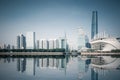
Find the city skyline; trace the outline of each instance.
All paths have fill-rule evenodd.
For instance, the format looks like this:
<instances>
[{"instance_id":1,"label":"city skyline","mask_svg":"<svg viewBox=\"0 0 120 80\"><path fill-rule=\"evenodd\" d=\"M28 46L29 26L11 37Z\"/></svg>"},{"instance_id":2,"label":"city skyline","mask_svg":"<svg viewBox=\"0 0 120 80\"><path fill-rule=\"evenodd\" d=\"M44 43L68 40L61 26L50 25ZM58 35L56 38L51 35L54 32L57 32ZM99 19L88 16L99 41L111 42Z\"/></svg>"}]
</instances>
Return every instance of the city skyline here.
<instances>
[{"instance_id":1,"label":"city skyline","mask_svg":"<svg viewBox=\"0 0 120 80\"><path fill-rule=\"evenodd\" d=\"M120 19L120 15L119 4L120 4L119 0L111 0L108 4L108 0L90 0L92 1L86 0L50 0L52 1L46 0L36 0L38 1L29 0L21 1L23 0L18 1L14 0L10 1L4 0L6 1L0 1L0 12L1 10L0 17L0 44L9 44L14 45L17 43L14 43L17 35L21 33L25 34L25 33L29 31L33 31L36 32L36 40L38 40L42 38L48 38L46 39L53 38L57 38L63 36L64 36L64 32L68 33L66 34L68 41L68 43L72 43L69 45L76 45L77 39L77 28L82 27L83 27L86 33L89 37L90 38L91 29L92 11L97 10L99 15L99 32L101 32L105 31L109 34L113 35L117 37L120 37L120 32L119 34L120 26L119 28L120 22L119 24Z\"/></svg>"}]
</instances>

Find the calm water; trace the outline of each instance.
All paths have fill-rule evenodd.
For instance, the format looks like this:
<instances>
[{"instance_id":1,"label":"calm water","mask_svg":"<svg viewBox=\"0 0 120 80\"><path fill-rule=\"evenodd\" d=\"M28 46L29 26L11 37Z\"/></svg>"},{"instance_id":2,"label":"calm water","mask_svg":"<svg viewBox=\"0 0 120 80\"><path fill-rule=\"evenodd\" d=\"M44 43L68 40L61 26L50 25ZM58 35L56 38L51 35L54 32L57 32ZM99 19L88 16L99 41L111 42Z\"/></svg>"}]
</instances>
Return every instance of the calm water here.
<instances>
[{"instance_id":1,"label":"calm water","mask_svg":"<svg viewBox=\"0 0 120 80\"><path fill-rule=\"evenodd\" d=\"M0 80L120 80L120 58L113 57L109 56L105 56L90 58L91 57L72 56L69 55L65 56L42 56L30 58L26 57L27 58L14 58L10 57L4 58L0 58Z\"/></svg>"}]
</instances>

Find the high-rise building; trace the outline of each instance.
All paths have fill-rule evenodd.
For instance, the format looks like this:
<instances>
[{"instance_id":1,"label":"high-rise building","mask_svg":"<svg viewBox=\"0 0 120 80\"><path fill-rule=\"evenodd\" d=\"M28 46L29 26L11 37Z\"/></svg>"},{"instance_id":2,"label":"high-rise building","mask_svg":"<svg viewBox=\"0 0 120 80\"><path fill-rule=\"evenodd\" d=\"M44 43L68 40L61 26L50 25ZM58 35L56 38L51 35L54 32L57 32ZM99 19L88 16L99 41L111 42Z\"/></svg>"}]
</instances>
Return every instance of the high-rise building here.
<instances>
[{"instance_id":1,"label":"high-rise building","mask_svg":"<svg viewBox=\"0 0 120 80\"><path fill-rule=\"evenodd\" d=\"M43 40L43 49L49 49L49 44L48 40L44 39L46 40Z\"/></svg>"},{"instance_id":2,"label":"high-rise building","mask_svg":"<svg viewBox=\"0 0 120 80\"><path fill-rule=\"evenodd\" d=\"M20 36L18 34L17 39L17 49L20 49Z\"/></svg>"},{"instance_id":3,"label":"high-rise building","mask_svg":"<svg viewBox=\"0 0 120 80\"><path fill-rule=\"evenodd\" d=\"M20 36L20 49L26 49L26 39L24 35L22 33Z\"/></svg>"},{"instance_id":4,"label":"high-rise building","mask_svg":"<svg viewBox=\"0 0 120 80\"><path fill-rule=\"evenodd\" d=\"M36 47L36 49L39 49L39 40L37 40Z\"/></svg>"},{"instance_id":5,"label":"high-rise building","mask_svg":"<svg viewBox=\"0 0 120 80\"><path fill-rule=\"evenodd\" d=\"M85 47L85 34L82 28L79 28L78 31L78 44L77 42L78 46L78 50L81 50L82 47Z\"/></svg>"},{"instance_id":6,"label":"high-rise building","mask_svg":"<svg viewBox=\"0 0 120 80\"><path fill-rule=\"evenodd\" d=\"M17 49L26 49L26 39L24 35L22 34L20 35L18 35L17 38Z\"/></svg>"},{"instance_id":7,"label":"high-rise building","mask_svg":"<svg viewBox=\"0 0 120 80\"><path fill-rule=\"evenodd\" d=\"M54 49L54 41L55 40L51 39L49 41L49 49Z\"/></svg>"},{"instance_id":8,"label":"high-rise building","mask_svg":"<svg viewBox=\"0 0 120 80\"><path fill-rule=\"evenodd\" d=\"M39 45L41 50L42 48L43 50L43 39L41 39L39 43L41 43Z\"/></svg>"},{"instance_id":9,"label":"high-rise building","mask_svg":"<svg viewBox=\"0 0 120 80\"><path fill-rule=\"evenodd\" d=\"M35 49L35 32L27 32L26 37L26 45L27 49Z\"/></svg>"},{"instance_id":10,"label":"high-rise building","mask_svg":"<svg viewBox=\"0 0 120 80\"><path fill-rule=\"evenodd\" d=\"M97 11L93 11L92 14L92 19L91 32L91 38L92 40L97 33L98 35L98 15Z\"/></svg>"},{"instance_id":11,"label":"high-rise building","mask_svg":"<svg viewBox=\"0 0 120 80\"><path fill-rule=\"evenodd\" d=\"M60 40L56 39L54 41L54 49L58 49L59 47L59 41Z\"/></svg>"},{"instance_id":12,"label":"high-rise building","mask_svg":"<svg viewBox=\"0 0 120 80\"><path fill-rule=\"evenodd\" d=\"M66 42L67 44L66 39L67 38L59 38L59 48L61 48L66 49L67 45Z\"/></svg>"}]
</instances>

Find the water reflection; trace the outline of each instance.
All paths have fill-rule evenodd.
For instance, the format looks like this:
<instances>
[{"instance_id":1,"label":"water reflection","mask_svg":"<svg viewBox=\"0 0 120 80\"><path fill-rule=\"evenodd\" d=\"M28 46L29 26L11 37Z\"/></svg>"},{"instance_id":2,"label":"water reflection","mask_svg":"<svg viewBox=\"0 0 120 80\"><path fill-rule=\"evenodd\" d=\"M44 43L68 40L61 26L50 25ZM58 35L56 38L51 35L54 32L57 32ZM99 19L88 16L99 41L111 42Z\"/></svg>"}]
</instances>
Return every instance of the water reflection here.
<instances>
[{"instance_id":1,"label":"water reflection","mask_svg":"<svg viewBox=\"0 0 120 80\"><path fill-rule=\"evenodd\" d=\"M0 58L0 71L3 73L0 73L0 80L8 80L10 79L15 80L19 79L19 78L15 79L15 77L12 77L12 74L15 76L20 76L20 79L21 77L25 76L21 79L26 79L26 78L26 77L31 76L32 79L27 79L28 80L39 80L38 78L40 78L40 80L56 80L56 79L61 80L107 80L112 80L114 79L113 77L115 76L115 80L119 80L120 78L118 74L120 74L120 58L113 57L109 56L98 56L91 58L93 57L81 56L75 56L67 55L63 55L61 56L48 56L30 57L10 57ZM8 78L6 77L2 77L2 75L8 76ZM3 70L7 69L6 71L2 72L2 68ZM11 74L7 74L7 72L10 73L12 73Z\"/></svg>"},{"instance_id":2,"label":"water reflection","mask_svg":"<svg viewBox=\"0 0 120 80\"><path fill-rule=\"evenodd\" d=\"M87 72L89 68L90 62L91 64L91 59L87 58L84 58L80 56L78 58L78 72L79 70L78 74L78 78L81 79L83 78L83 75L84 77Z\"/></svg>"},{"instance_id":3,"label":"water reflection","mask_svg":"<svg viewBox=\"0 0 120 80\"><path fill-rule=\"evenodd\" d=\"M120 58L117 58L109 56L102 56L94 58L92 60L92 66L95 67L103 69L113 69L111 68L116 69L120 68Z\"/></svg>"},{"instance_id":4,"label":"water reflection","mask_svg":"<svg viewBox=\"0 0 120 80\"><path fill-rule=\"evenodd\" d=\"M17 71L22 73L25 72L27 74L31 75L35 75L36 73L36 68L42 69L46 69L47 68L52 69L65 70L66 68L66 66L69 61L69 56L66 56L66 58L63 54L63 56L42 56L30 58L24 58L26 57L22 58L18 57L20 58L10 58L12 57L2 58L4 59L4 63L7 63L8 61L8 63L16 61L13 59L16 59ZM1 58L0 60L2 60Z\"/></svg>"}]
</instances>

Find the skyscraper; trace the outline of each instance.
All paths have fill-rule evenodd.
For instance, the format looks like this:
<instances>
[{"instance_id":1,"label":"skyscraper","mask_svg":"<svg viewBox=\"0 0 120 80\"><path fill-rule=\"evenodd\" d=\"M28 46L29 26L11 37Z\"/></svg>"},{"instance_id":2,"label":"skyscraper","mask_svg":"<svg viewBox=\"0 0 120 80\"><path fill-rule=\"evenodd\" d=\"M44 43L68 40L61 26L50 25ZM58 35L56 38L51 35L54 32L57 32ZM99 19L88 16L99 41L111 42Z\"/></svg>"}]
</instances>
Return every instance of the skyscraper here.
<instances>
[{"instance_id":1,"label":"skyscraper","mask_svg":"<svg viewBox=\"0 0 120 80\"><path fill-rule=\"evenodd\" d=\"M24 35L22 33L20 36L20 49L26 49L26 39Z\"/></svg>"},{"instance_id":2,"label":"skyscraper","mask_svg":"<svg viewBox=\"0 0 120 80\"><path fill-rule=\"evenodd\" d=\"M20 36L18 34L17 39L17 49L20 49Z\"/></svg>"},{"instance_id":3,"label":"skyscraper","mask_svg":"<svg viewBox=\"0 0 120 80\"><path fill-rule=\"evenodd\" d=\"M62 38L59 38L59 48L64 49L66 49L67 45L66 47L67 43L66 45L67 41L66 43L66 38L62 37L64 38L60 37Z\"/></svg>"},{"instance_id":4,"label":"skyscraper","mask_svg":"<svg viewBox=\"0 0 120 80\"><path fill-rule=\"evenodd\" d=\"M39 49L39 40L37 40L36 47L36 49Z\"/></svg>"},{"instance_id":5,"label":"skyscraper","mask_svg":"<svg viewBox=\"0 0 120 80\"><path fill-rule=\"evenodd\" d=\"M78 46L78 50L81 50L81 48L85 47L85 34L82 28L79 28L78 31L78 44L77 42Z\"/></svg>"},{"instance_id":6,"label":"skyscraper","mask_svg":"<svg viewBox=\"0 0 120 80\"><path fill-rule=\"evenodd\" d=\"M92 40L97 33L98 35L98 15L97 11L93 11L92 14L92 19L91 32L91 38Z\"/></svg>"},{"instance_id":7,"label":"skyscraper","mask_svg":"<svg viewBox=\"0 0 120 80\"><path fill-rule=\"evenodd\" d=\"M54 49L54 41L55 40L51 39L49 41L49 49Z\"/></svg>"},{"instance_id":8,"label":"skyscraper","mask_svg":"<svg viewBox=\"0 0 120 80\"><path fill-rule=\"evenodd\" d=\"M18 35L17 38L17 49L26 49L26 39L24 35L22 34L20 35Z\"/></svg>"},{"instance_id":9,"label":"skyscraper","mask_svg":"<svg viewBox=\"0 0 120 80\"><path fill-rule=\"evenodd\" d=\"M26 37L26 45L27 49L35 49L35 32L27 32Z\"/></svg>"}]
</instances>

